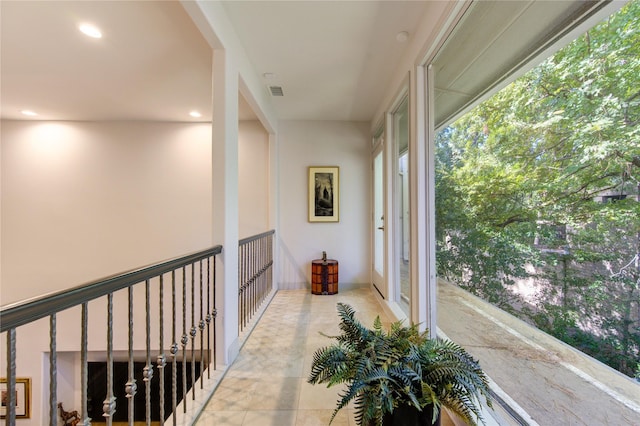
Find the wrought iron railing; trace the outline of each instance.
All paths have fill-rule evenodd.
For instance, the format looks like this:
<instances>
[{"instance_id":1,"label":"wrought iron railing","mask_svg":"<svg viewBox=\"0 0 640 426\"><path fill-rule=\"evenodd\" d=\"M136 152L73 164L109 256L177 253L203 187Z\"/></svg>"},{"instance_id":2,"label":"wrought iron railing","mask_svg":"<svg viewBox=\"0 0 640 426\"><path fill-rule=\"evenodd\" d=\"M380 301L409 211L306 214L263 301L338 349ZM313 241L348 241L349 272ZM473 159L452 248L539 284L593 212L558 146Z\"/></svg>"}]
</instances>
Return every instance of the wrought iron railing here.
<instances>
[{"instance_id":1,"label":"wrought iron railing","mask_svg":"<svg viewBox=\"0 0 640 426\"><path fill-rule=\"evenodd\" d=\"M134 288L144 286L145 330L145 360L142 375L145 386L145 424L150 425L151 411L151 380L153 376L152 349L156 354L156 366L160 372L159 395L153 395L154 401L159 401L160 419L165 420L165 369L167 357L171 358L172 371L170 395L174 426L178 401L177 362L182 364L182 409L186 413L189 393L186 374L188 362L191 370L190 397L195 400L196 386L196 365L199 364L200 390L203 384L206 369L207 379L211 378L211 366L216 369L216 286L215 279L216 255L223 251L220 245L209 249L93 282L22 303L14 304L0 308L0 333L6 334L6 398L3 402L7 425L16 426L16 390L17 338L21 329L40 319L49 317L49 425L58 425L57 398L58 377L57 360L57 314L70 308L80 306L80 371L81 408L76 424L90 425L87 403L88 383L88 328L89 302L106 298L107 336L104 348L107 381L106 394L102 409L107 425L111 425L116 408L113 375L114 351L114 315L128 315L128 381L125 386L129 424L133 422L134 398L137 388L134 369ZM120 291L127 291L127 306L114 305L114 294ZM159 305L158 316L153 322L150 314L152 301ZM171 336L171 343L165 348L165 334ZM171 302L164 301L167 290L171 292ZM158 341L151 344L151 334L158 335ZM169 326L171 331L165 331L165 326Z\"/></svg>"},{"instance_id":2,"label":"wrought iron railing","mask_svg":"<svg viewBox=\"0 0 640 426\"><path fill-rule=\"evenodd\" d=\"M239 328L241 332L259 308L262 303L273 288L273 241L274 229L260 234L240 240L238 250L239 284L238 297Z\"/></svg>"}]
</instances>

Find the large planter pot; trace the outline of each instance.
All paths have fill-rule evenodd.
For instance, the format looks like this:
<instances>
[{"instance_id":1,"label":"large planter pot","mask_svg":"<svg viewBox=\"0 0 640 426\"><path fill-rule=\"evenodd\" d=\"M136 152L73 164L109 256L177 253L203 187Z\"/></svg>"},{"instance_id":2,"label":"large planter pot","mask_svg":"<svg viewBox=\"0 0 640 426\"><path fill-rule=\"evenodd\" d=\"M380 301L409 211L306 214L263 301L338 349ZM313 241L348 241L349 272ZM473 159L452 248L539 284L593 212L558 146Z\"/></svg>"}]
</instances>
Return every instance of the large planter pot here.
<instances>
[{"instance_id":1,"label":"large planter pot","mask_svg":"<svg viewBox=\"0 0 640 426\"><path fill-rule=\"evenodd\" d=\"M398 407L390 414L385 415L383 422L383 426L440 426L440 412L435 422L432 422L433 414L433 405L425 406L422 411L418 411L415 407L403 405Z\"/></svg>"}]
</instances>

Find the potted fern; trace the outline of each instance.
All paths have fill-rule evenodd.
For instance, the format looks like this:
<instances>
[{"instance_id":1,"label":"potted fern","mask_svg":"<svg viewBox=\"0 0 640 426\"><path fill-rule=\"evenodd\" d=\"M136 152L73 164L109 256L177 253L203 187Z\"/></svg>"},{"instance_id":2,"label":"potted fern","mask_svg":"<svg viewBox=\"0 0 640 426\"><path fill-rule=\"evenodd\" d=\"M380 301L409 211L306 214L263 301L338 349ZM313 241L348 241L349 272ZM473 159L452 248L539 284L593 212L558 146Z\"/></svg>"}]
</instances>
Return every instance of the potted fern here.
<instances>
[{"instance_id":1,"label":"potted fern","mask_svg":"<svg viewBox=\"0 0 640 426\"><path fill-rule=\"evenodd\" d=\"M365 328L355 317L355 310L347 304L337 303L341 334L337 336L326 336L337 340L333 344L319 349L315 352L308 382L312 384L325 384L329 387L340 384L346 384L346 389L340 393L337 407L332 416L331 422L339 410L347 406L353 400L355 404L355 418L358 426L407 425L438 425L440 409L444 406L457 414L469 425L476 425L478 421L484 423L480 413L481 395L491 407L487 377L477 362L462 348L451 341L429 338L426 332L420 332L417 325L406 326L400 321L393 323L388 331L384 331L379 317L374 321L373 329Z\"/></svg>"}]
</instances>

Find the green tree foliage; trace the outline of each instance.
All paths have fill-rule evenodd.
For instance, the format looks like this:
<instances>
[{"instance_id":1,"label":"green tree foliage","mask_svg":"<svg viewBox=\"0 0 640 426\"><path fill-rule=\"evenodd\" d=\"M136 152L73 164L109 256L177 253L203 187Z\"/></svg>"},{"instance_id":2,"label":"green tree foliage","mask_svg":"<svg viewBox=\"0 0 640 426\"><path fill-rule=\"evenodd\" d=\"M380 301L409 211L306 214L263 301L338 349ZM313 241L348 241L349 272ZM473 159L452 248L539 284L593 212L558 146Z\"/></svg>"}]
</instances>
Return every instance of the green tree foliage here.
<instances>
[{"instance_id":1,"label":"green tree foliage","mask_svg":"<svg viewBox=\"0 0 640 426\"><path fill-rule=\"evenodd\" d=\"M606 21L601 23L438 134L436 141L436 206L439 274L497 305L526 318L545 330L633 377L638 367L640 344L640 258L640 203L636 202L640 181L640 0L634 0ZM535 300L524 300L510 287L525 278L545 285ZM605 193L616 202L602 203L599 199ZM614 200L631 194L633 199Z\"/></svg>"}]
</instances>

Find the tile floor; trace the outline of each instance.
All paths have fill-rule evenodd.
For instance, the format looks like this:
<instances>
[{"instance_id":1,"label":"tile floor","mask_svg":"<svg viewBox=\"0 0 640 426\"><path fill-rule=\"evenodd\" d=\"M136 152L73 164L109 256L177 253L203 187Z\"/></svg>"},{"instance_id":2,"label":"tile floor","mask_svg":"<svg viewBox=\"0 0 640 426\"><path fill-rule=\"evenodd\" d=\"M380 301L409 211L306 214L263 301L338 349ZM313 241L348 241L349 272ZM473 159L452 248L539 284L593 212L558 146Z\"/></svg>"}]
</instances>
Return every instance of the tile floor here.
<instances>
[{"instance_id":1,"label":"tile floor","mask_svg":"<svg viewBox=\"0 0 640 426\"><path fill-rule=\"evenodd\" d=\"M349 303L357 312L357 317L369 327L378 314L386 325L390 322L369 289L350 290L341 290L339 294L328 296L311 295L308 290L282 290L277 293L242 348L239 355L228 371L197 421L197 426L300 426L327 425L337 402L338 387L327 388L323 385L311 385L306 382L311 366L313 353L321 346L328 344L332 341L318 333L339 334L336 302ZM356 426L352 410L342 409L331 424L335 426Z\"/></svg>"}]
</instances>

